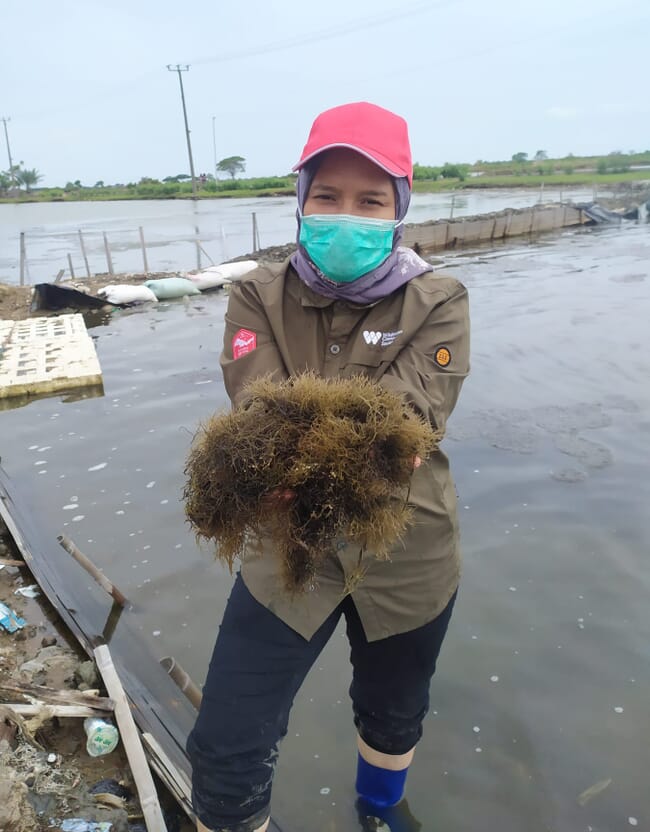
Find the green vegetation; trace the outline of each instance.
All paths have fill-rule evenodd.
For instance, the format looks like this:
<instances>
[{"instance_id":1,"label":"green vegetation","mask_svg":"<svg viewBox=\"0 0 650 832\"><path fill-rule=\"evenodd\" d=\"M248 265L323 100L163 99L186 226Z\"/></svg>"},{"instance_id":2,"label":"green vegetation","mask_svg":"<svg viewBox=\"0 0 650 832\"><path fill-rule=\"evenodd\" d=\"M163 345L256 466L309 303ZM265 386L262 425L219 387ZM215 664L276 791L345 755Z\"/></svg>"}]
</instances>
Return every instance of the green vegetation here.
<instances>
[{"instance_id":1,"label":"green vegetation","mask_svg":"<svg viewBox=\"0 0 650 832\"><path fill-rule=\"evenodd\" d=\"M464 188L524 187L557 186L588 186L638 180L650 180L650 151L626 153L615 151L605 156L578 157L570 154L563 158L549 159L546 150L537 150L531 159L522 151L513 154L509 161L462 163L446 163L441 166L414 165L414 191L422 193L454 190ZM107 185L102 179L91 186L84 186L79 180L67 182L65 187L35 188L42 177L38 171L25 169L22 162L10 171L0 171L0 201L92 201L146 199L182 199L192 197L191 177L187 174L168 176L161 180L145 177L134 183ZM208 173L196 178L198 198L233 197L293 196L295 192L295 175L254 178L236 178L236 174L244 171L246 160L238 155L221 160L216 167L231 176L226 180L218 180Z\"/></svg>"},{"instance_id":2,"label":"green vegetation","mask_svg":"<svg viewBox=\"0 0 650 832\"><path fill-rule=\"evenodd\" d=\"M245 159L240 156L234 156L230 157L226 157L218 162L216 168L220 172L225 172L234 180L237 173L243 173L245 170Z\"/></svg>"}]
</instances>

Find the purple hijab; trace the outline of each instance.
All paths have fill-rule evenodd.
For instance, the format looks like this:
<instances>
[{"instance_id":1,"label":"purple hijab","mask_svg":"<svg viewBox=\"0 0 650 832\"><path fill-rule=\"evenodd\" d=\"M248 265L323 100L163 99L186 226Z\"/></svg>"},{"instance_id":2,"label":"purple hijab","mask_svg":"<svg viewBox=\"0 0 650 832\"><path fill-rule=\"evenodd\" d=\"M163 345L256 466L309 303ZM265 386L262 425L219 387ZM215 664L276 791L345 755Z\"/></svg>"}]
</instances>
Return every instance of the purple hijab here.
<instances>
[{"instance_id":1,"label":"purple hijab","mask_svg":"<svg viewBox=\"0 0 650 832\"><path fill-rule=\"evenodd\" d=\"M361 304L375 303L392 293L414 277L432 270L432 266L422 259L412 250L398 245L403 233L403 225L398 225L394 233L392 253L377 267L349 283L337 283L327 278L310 259L306 250L298 240L298 249L291 258L291 262L300 278L315 292L328 298L341 299ZM317 171L320 159L317 157L300 168L297 181L297 196L299 209L297 213L298 227L298 237L300 229L300 217L312 182ZM410 190L406 178L393 178L396 197L396 219L401 222L406 215L410 200Z\"/></svg>"}]
</instances>

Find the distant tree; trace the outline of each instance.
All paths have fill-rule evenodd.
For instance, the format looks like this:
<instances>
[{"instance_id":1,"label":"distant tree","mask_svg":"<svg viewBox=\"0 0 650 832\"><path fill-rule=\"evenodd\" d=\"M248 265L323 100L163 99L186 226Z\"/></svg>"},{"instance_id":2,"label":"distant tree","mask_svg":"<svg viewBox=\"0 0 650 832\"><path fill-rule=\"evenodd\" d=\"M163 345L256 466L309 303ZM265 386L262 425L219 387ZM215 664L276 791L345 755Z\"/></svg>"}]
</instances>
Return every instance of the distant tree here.
<instances>
[{"instance_id":1,"label":"distant tree","mask_svg":"<svg viewBox=\"0 0 650 832\"><path fill-rule=\"evenodd\" d=\"M217 165L217 170L228 174L233 179L235 179L237 173L243 173L245 170L245 158L238 156L233 156L231 157L227 157L219 161Z\"/></svg>"},{"instance_id":2,"label":"distant tree","mask_svg":"<svg viewBox=\"0 0 650 832\"><path fill-rule=\"evenodd\" d=\"M536 161L544 161L548 159L548 155L547 151L543 150L537 150L535 154L534 159Z\"/></svg>"},{"instance_id":3,"label":"distant tree","mask_svg":"<svg viewBox=\"0 0 650 832\"><path fill-rule=\"evenodd\" d=\"M441 169L440 174L443 179L456 178L462 181L465 179L465 173L464 166L446 163Z\"/></svg>"},{"instance_id":4,"label":"distant tree","mask_svg":"<svg viewBox=\"0 0 650 832\"><path fill-rule=\"evenodd\" d=\"M6 172L0 172L0 194L5 195L8 191L11 185L12 181L10 175Z\"/></svg>"},{"instance_id":5,"label":"distant tree","mask_svg":"<svg viewBox=\"0 0 650 832\"><path fill-rule=\"evenodd\" d=\"M162 181L166 183L177 183L183 181L190 180L191 176L188 174L177 174L179 175L165 177Z\"/></svg>"},{"instance_id":6,"label":"distant tree","mask_svg":"<svg viewBox=\"0 0 650 832\"><path fill-rule=\"evenodd\" d=\"M105 187L105 184L103 180L99 180L95 183L94 188L101 188Z\"/></svg>"},{"instance_id":7,"label":"distant tree","mask_svg":"<svg viewBox=\"0 0 650 832\"><path fill-rule=\"evenodd\" d=\"M426 166L415 163L413 166L413 180L437 180L441 173L441 167Z\"/></svg>"},{"instance_id":8,"label":"distant tree","mask_svg":"<svg viewBox=\"0 0 650 832\"><path fill-rule=\"evenodd\" d=\"M15 173L15 178L19 185L21 185L25 187L26 192L30 192L32 187L42 180L43 176L35 169L24 169L22 168Z\"/></svg>"},{"instance_id":9,"label":"distant tree","mask_svg":"<svg viewBox=\"0 0 650 832\"><path fill-rule=\"evenodd\" d=\"M512 155L512 161L516 163L525 163L528 159L528 154L524 152L518 152Z\"/></svg>"}]
</instances>

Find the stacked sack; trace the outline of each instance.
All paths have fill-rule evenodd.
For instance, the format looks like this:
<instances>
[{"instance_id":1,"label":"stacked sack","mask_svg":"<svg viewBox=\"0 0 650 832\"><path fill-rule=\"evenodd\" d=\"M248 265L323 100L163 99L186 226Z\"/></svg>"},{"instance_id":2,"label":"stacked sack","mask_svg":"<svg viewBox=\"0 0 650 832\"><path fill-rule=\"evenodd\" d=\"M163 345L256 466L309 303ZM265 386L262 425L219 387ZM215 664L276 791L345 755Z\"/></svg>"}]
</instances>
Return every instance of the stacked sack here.
<instances>
[{"instance_id":1,"label":"stacked sack","mask_svg":"<svg viewBox=\"0 0 650 832\"><path fill-rule=\"evenodd\" d=\"M220 288L230 283L240 280L243 276L257 267L257 261L246 260L209 267L195 274L147 280L141 285L118 284L109 285L97 291L97 295L103 298L110 304L118 306L180 298L199 294L203 291Z\"/></svg>"}]
</instances>

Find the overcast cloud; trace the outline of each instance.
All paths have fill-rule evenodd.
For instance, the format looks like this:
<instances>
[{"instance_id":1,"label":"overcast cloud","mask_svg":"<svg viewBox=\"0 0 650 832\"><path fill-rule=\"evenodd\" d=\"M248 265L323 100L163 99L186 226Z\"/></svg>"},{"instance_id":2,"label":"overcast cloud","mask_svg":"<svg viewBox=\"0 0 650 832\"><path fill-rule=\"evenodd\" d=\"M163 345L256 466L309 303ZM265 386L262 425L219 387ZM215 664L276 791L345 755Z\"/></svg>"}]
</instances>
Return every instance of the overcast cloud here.
<instances>
[{"instance_id":1,"label":"overcast cloud","mask_svg":"<svg viewBox=\"0 0 650 832\"><path fill-rule=\"evenodd\" d=\"M369 100L401 113L409 123L415 160L423 164L509 158L517 151L584 154L650 149L650 103L647 66L650 19L649 0L546 0L545 4L513 0L438 0L396 3L385 0L270 1L144 0L2 0L3 43L0 58L0 116L7 116L13 158L41 171L46 185L64 185L68 180L122 182L189 172L177 75L167 71L166 64L190 63L190 71L183 76L197 173L214 171L213 116L218 158L239 154L247 160L247 176L285 174L297 159L315 114L328 107L353 100ZM7 166L4 136L0 133L0 169Z\"/></svg>"}]
</instances>

